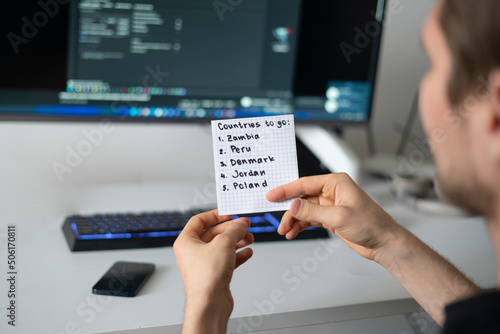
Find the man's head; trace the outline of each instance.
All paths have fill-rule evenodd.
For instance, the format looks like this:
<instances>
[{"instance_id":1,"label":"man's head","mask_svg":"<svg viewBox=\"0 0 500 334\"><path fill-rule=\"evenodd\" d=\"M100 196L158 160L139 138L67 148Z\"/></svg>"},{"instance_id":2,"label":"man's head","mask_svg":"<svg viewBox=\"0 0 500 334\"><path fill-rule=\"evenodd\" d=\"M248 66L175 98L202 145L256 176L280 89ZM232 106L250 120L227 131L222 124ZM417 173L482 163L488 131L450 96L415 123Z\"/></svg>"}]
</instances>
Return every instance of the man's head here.
<instances>
[{"instance_id":1,"label":"man's head","mask_svg":"<svg viewBox=\"0 0 500 334\"><path fill-rule=\"evenodd\" d=\"M443 195L451 201L473 212L489 215L495 215L495 205L500 197L500 23L498 17L500 10L500 1L488 0L477 1L467 0L440 0L426 22L422 35L423 46L429 57L431 66L421 84L420 96L421 116L434 156L438 172L438 187Z\"/></svg>"}]
</instances>

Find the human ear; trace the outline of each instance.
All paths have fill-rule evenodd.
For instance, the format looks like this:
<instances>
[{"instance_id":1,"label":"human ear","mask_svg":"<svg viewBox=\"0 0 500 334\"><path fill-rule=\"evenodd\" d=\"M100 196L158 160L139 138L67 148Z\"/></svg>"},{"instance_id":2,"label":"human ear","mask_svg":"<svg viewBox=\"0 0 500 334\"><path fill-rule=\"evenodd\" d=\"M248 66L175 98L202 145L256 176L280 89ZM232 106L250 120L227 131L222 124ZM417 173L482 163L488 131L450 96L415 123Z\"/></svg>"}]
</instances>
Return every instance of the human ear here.
<instances>
[{"instance_id":1,"label":"human ear","mask_svg":"<svg viewBox=\"0 0 500 334\"><path fill-rule=\"evenodd\" d=\"M500 166L500 69L497 69L490 74L489 79L489 91L490 95L488 101L487 131L490 143L489 147L489 151L490 159L491 159Z\"/></svg>"},{"instance_id":2,"label":"human ear","mask_svg":"<svg viewBox=\"0 0 500 334\"><path fill-rule=\"evenodd\" d=\"M491 94L491 104L497 114L500 115L500 68L498 68L490 74L489 81L490 90Z\"/></svg>"}]
</instances>

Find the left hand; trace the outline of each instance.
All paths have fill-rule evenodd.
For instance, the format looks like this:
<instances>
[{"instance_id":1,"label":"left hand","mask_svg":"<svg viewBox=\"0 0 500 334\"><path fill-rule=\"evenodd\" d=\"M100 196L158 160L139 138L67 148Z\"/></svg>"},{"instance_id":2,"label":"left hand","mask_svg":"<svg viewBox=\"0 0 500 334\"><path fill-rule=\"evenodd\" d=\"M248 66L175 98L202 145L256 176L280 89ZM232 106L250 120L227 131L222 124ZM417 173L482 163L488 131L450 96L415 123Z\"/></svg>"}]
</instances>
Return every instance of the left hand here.
<instances>
[{"instance_id":1,"label":"left hand","mask_svg":"<svg viewBox=\"0 0 500 334\"><path fill-rule=\"evenodd\" d=\"M177 264L183 280L186 294L187 306L192 304L210 306L215 306L229 318L233 308L233 299L229 287L234 270L249 259L253 253L252 249L246 248L237 253L236 251L252 243L254 239L252 234L246 232L250 224L248 219L242 218L209 228L218 223L228 220L232 216L219 216L217 210L199 214L191 218L174 244L174 248L177 258Z\"/></svg>"}]
</instances>

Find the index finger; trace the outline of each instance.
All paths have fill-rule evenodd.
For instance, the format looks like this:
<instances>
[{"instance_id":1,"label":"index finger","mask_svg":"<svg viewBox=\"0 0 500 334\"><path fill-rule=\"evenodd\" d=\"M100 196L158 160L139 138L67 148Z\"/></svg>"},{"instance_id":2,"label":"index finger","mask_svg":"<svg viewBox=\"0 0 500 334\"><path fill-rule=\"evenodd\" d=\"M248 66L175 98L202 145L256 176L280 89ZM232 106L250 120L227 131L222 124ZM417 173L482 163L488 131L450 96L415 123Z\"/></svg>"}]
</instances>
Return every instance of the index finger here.
<instances>
[{"instance_id":1,"label":"index finger","mask_svg":"<svg viewBox=\"0 0 500 334\"><path fill-rule=\"evenodd\" d=\"M191 218L185 226L181 234L181 235L185 235L199 238L205 229L216 224L231 219L232 215L219 216L217 209L198 214Z\"/></svg>"},{"instance_id":2,"label":"index finger","mask_svg":"<svg viewBox=\"0 0 500 334\"><path fill-rule=\"evenodd\" d=\"M320 194L322 191L324 186L327 181L327 178L331 178L331 175L321 175L317 176L313 176L301 178L297 180L287 184L280 186L269 191L266 195L267 200L271 202L277 202L298 197L303 195L307 195L311 196Z\"/></svg>"}]
</instances>

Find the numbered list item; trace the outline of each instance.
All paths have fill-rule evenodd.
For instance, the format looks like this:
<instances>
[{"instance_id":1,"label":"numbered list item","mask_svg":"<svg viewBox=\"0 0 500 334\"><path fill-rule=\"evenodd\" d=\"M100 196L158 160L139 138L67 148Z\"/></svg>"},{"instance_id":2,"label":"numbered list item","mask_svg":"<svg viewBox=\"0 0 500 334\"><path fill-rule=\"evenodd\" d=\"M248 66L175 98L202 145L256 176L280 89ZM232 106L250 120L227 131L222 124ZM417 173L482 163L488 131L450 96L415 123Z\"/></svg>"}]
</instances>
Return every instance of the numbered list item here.
<instances>
[{"instance_id":1,"label":"numbered list item","mask_svg":"<svg viewBox=\"0 0 500 334\"><path fill-rule=\"evenodd\" d=\"M292 200L276 203L268 202L265 196L268 191L276 187L298 179L298 169L295 136L295 129L293 115L260 117L240 119L212 121L212 128L218 207L220 215L235 214L245 214L288 210Z\"/></svg>"}]
</instances>

